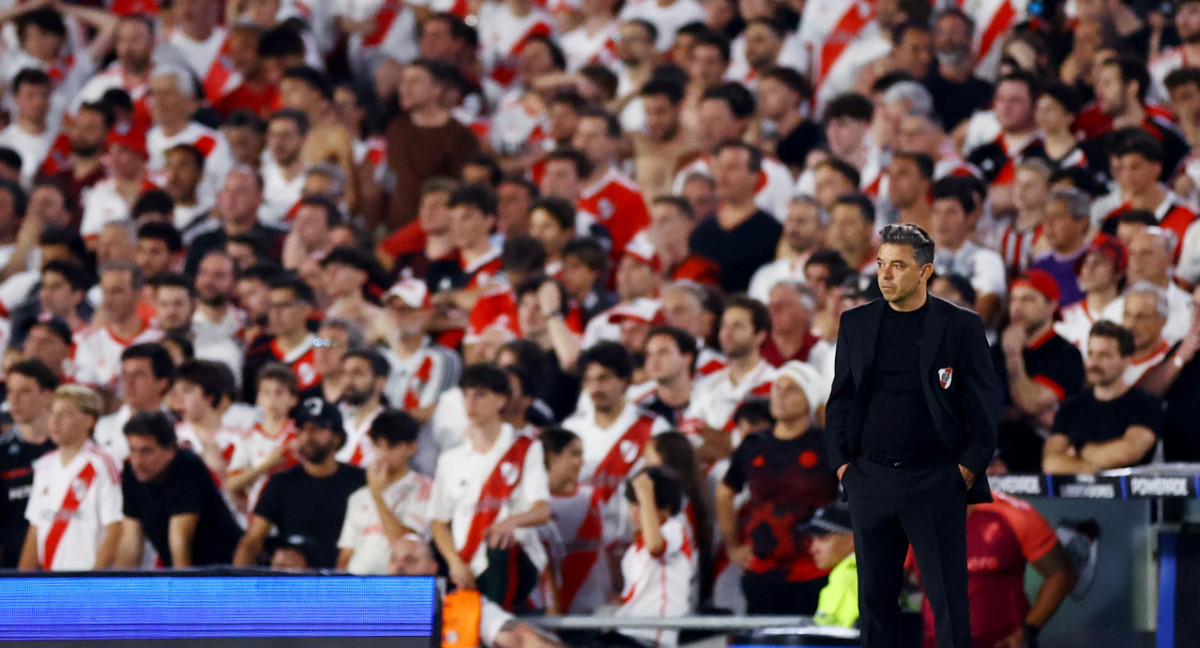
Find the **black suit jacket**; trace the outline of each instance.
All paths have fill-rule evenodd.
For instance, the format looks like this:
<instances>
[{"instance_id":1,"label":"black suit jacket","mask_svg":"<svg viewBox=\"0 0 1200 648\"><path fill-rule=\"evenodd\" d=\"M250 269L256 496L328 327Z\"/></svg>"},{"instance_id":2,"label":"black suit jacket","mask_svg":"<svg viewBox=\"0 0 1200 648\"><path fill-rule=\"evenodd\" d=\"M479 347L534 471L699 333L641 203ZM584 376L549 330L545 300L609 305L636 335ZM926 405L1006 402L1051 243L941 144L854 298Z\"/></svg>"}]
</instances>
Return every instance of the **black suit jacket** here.
<instances>
[{"instance_id":1,"label":"black suit jacket","mask_svg":"<svg viewBox=\"0 0 1200 648\"><path fill-rule=\"evenodd\" d=\"M999 409L995 381L983 324L978 315L930 295L921 342L920 365L923 391L938 437L963 466L978 476L968 495L968 503L992 501L985 473L995 451ZM868 383L875 358L878 332L884 309L890 307L883 299L877 299L842 314L835 358L835 373L826 414L826 438L832 465L835 469L853 460L859 453L870 387ZM945 380L943 370L949 369L949 380Z\"/></svg>"}]
</instances>

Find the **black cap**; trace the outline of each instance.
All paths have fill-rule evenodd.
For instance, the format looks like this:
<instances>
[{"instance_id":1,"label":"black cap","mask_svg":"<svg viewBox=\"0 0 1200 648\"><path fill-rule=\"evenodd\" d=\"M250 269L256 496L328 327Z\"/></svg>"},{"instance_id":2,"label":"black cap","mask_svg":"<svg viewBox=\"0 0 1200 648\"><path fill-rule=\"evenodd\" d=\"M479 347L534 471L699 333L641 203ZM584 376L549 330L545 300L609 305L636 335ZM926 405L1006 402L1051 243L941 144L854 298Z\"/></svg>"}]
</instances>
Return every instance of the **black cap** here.
<instances>
[{"instance_id":1,"label":"black cap","mask_svg":"<svg viewBox=\"0 0 1200 648\"><path fill-rule=\"evenodd\" d=\"M833 504L817 510L807 524L803 527L802 532L806 535L822 536L832 533L852 533L850 512L848 507L842 504Z\"/></svg>"},{"instance_id":2,"label":"black cap","mask_svg":"<svg viewBox=\"0 0 1200 648\"><path fill-rule=\"evenodd\" d=\"M306 536L296 534L288 536L271 536L264 541L264 548L270 555L280 549L292 549L301 553L310 567L317 567L317 551L315 542Z\"/></svg>"},{"instance_id":3,"label":"black cap","mask_svg":"<svg viewBox=\"0 0 1200 648\"><path fill-rule=\"evenodd\" d=\"M293 409L293 418L298 428L310 422L344 435L343 420L339 409L334 405L317 396L306 398Z\"/></svg>"},{"instance_id":4,"label":"black cap","mask_svg":"<svg viewBox=\"0 0 1200 648\"><path fill-rule=\"evenodd\" d=\"M26 329L26 333L31 330L36 326L43 326L60 338L67 346L71 346L73 342L73 338L69 325L61 318L54 315L49 317L40 317L34 320L31 320Z\"/></svg>"}]
</instances>

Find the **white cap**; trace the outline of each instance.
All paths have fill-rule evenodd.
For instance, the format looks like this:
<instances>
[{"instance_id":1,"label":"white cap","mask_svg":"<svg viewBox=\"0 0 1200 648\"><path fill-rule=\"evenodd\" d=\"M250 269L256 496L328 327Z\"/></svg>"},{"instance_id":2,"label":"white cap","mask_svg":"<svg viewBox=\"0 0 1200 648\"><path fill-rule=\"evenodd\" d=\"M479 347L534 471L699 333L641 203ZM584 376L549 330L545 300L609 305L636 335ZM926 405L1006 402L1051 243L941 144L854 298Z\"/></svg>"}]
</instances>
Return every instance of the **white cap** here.
<instances>
[{"instance_id":1,"label":"white cap","mask_svg":"<svg viewBox=\"0 0 1200 648\"><path fill-rule=\"evenodd\" d=\"M425 282L414 278L406 278L393 285L383 296L383 303L388 303L393 297L397 297L411 308L426 308L429 304L429 291Z\"/></svg>"},{"instance_id":2,"label":"white cap","mask_svg":"<svg viewBox=\"0 0 1200 648\"><path fill-rule=\"evenodd\" d=\"M777 369L775 382L787 377L801 387L807 398L810 410L810 416L814 415L820 405L824 404L828 397L829 386L822 377L819 371L810 365L802 362L793 360L786 363Z\"/></svg>"}]
</instances>

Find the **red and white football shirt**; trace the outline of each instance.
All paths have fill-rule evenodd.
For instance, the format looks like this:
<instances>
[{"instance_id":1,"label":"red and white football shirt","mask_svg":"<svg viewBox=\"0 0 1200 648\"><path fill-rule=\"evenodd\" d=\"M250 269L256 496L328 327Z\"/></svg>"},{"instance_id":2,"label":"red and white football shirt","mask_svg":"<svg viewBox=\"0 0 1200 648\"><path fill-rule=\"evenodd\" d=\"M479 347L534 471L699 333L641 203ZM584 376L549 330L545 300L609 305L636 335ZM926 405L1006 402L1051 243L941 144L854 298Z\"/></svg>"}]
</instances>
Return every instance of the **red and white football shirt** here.
<instances>
[{"instance_id":1,"label":"red and white football shirt","mask_svg":"<svg viewBox=\"0 0 1200 648\"><path fill-rule=\"evenodd\" d=\"M348 500L344 521L337 545L339 549L352 549L354 552L346 568L347 572L358 575L387 575L391 549L390 542L384 532L375 500L368 487L364 486L353 493ZM390 485L383 491L382 496L389 509L403 525L422 535L427 534L430 526L430 510L432 499L433 480L410 470L406 475Z\"/></svg>"},{"instance_id":2,"label":"red and white football shirt","mask_svg":"<svg viewBox=\"0 0 1200 648\"><path fill-rule=\"evenodd\" d=\"M34 474L31 494L25 513L26 520L36 528L39 565L44 569L54 571L86 571L94 568L98 551L105 538L106 527L123 519L123 502L120 473L116 463L93 442L88 441L65 466L60 449L41 457L33 464Z\"/></svg>"}]
</instances>

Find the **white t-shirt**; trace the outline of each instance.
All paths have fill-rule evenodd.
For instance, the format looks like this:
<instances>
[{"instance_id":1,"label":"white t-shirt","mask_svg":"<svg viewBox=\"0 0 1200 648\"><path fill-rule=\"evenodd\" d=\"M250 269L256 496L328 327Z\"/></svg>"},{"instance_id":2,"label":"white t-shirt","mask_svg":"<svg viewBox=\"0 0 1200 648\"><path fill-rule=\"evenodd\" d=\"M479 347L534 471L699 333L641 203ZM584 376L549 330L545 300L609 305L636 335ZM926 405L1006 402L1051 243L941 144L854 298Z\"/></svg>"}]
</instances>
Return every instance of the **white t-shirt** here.
<instances>
[{"instance_id":1,"label":"white t-shirt","mask_svg":"<svg viewBox=\"0 0 1200 648\"><path fill-rule=\"evenodd\" d=\"M657 0L643 0L626 5L620 13L620 20L625 21L637 19L644 20L654 25L657 31L656 49L661 52L667 51L674 41L676 33L683 26L693 22L703 23L706 19L706 13L702 5L695 0L675 0L666 6L661 6Z\"/></svg>"},{"instance_id":2,"label":"white t-shirt","mask_svg":"<svg viewBox=\"0 0 1200 648\"><path fill-rule=\"evenodd\" d=\"M359 575L382 575L387 573L390 556L390 544L382 526L374 498L368 487L364 486L353 493L348 500L345 518L338 542L338 549L352 549L354 552L346 568L349 573ZM410 470L406 475L387 487L382 494L389 509L403 525L424 536L428 534L432 499L433 480Z\"/></svg>"},{"instance_id":3,"label":"white t-shirt","mask_svg":"<svg viewBox=\"0 0 1200 648\"><path fill-rule=\"evenodd\" d=\"M15 121L7 127L0 131L0 146L11 148L20 154L22 162L20 177L22 184L28 188L32 183L36 174L46 157L57 135L57 131L48 125L45 131L40 134L31 134L21 128Z\"/></svg>"},{"instance_id":4,"label":"white t-shirt","mask_svg":"<svg viewBox=\"0 0 1200 648\"><path fill-rule=\"evenodd\" d=\"M124 519L120 472L115 462L94 443L89 440L67 464L63 466L61 451L52 452L33 462L34 476L30 498L24 515L32 526L36 527L39 563L52 571L86 571L94 568L98 550L105 538L106 526ZM47 546L47 540L58 518L69 514L63 510L68 498L79 501L56 545ZM48 553L53 554L47 566Z\"/></svg>"},{"instance_id":5,"label":"white t-shirt","mask_svg":"<svg viewBox=\"0 0 1200 648\"><path fill-rule=\"evenodd\" d=\"M258 210L258 218L260 222L268 224L280 224L285 221L289 212L301 199L305 176L303 172L297 174L295 178L288 180L283 174L281 167L268 155L264 154L260 168L264 185L263 194L263 201Z\"/></svg>"},{"instance_id":6,"label":"white t-shirt","mask_svg":"<svg viewBox=\"0 0 1200 648\"><path fill-rule=\"evenodd\" d=\"M195 122L191 122L174 136L167 136L157 124L147 132L146 143L149 159L146 166L151 173L151 180L160 184L165 178L165 155L167 150L179 144L187 144L195 146L205 158L203 178L197 189L197 201L204 204L215 204L218 189L224 184L225 177L234 164L233 154L224 136L219 132Z\"/></svg>"},{"instance_id":7,"label":"white t-shirt","mask_svg":"<svg viewBox=\"0 0 1200 648\"><path fill-rule=\"evenodd\" d=\"M218 447L223 458L228 466L235 454L238 446L244 441L244 430L236 429L223 425L216 430L213 438ZM176 434L179 447L188 449L203 457L203 444L193 424L186 421L182 421L176 424Z\"/></svg>"},{"instance_id":8,"label":"white t-shirt","mask_svg":"<svg viewBox=\"0 0 1200 648\"><path fill-rule=\"evenodd\" d=\"M615 43L619 36L619 24L615 19L593 35L589 35L584 26L577 27L563 35L559 42L567 61L567 71L574 72L589 64L598 64L610 66L616 62L615 51Z\"/></svg>"},{"instance_id":9,"label":"white t-shirt","mask_svg":"<svg viewBox=\"0 0 1200 648\"><path fill-rule=\"evenodd\" d=\"M1087 353L1087 341L1092 327L1096 322L1106 318L1108 311L1096 312L1089 308L1086 297L1060 310L1061 321L1054 323L1054 329L1057 334L1080 349L1085 357ZM1118 318L1115 323L1121 323Z\"/></svg>"},{"instance_id":10,"label":"white t-shirt","mask_svg":"<svg viewBox=\"0 0 1200 648\"><path fill-rule=\"evenodd\" d=\"M413 10L402 2L399 11L380 11L393 3L382 0L335 0L331 3L333 14L357 21L370 20L375 24L374 33L365 35L356 33L349 38L348 55L352 63L359 65L374 57L383 56L402 62L410 61L419 55L416 34L416 19Z\"/></svg>"},{"instance_id":11,"label":"white t-shirt","mask_svg":"<svg viewBox=\"0 0 1200 648\"><path fill-rule=\"evenodd\" d=\"M121 466L129 455L129 446L123 431L124 425L132 418L133 410L128 404L123 404L118 410L97 420L93 430L93 440L101 449L112 458L117 465Z\"/></svg>"},{"instance_id":12,"label":"white t-shirt","mask_svg":"<svg viewBox=\"0 0 1200 648\"><path fill-rule=\"evenodd\" d=\"M74 380L79 383L111 390L115 388L119 375L121 354L131 345L146 342L157 342L162 339L163 333L148 322L143 321L141 330L131 338L123 339L117 337L108 325L97 328L88 326L74 335L75 349L73 359L75 367Z\"/></svg>"},{"instance_id":13,"label":"white t-shirt","mask_svg":"<svg viewBox=\"0 0 1200 648\"><path fill-rule=\"evenodd\" d=\"M689 405L684 414L684 420L697 420L711 428L718 430L731 430L732 417L739 405L756 390L763 391L769 388L775 377L776 370L763 359L736 384L731 380L729 367L717 371L696 381Z\"/></svg>"},{"instance_id":14,"label":"white t-shirt","mask_svg":"<svg viewBox=\"0 0 1200 648\"><path fill-rule=\"evenodd\" d=\"M942 247L936 249L934 261L935 269L939 275L959 274L968 280L979 296L988 294L995 295L1003 299L1007 293L1007 275L1003 258L994 250L982 247L970 241L966 241L958 250L952 250Z\"/></svg>"},{"instance_id":15,"label":"white t-shirt","mask_svg":"<svg viewBox=\"0 0 1200 648\"><path fill-rule=\"evenodd\" d=\"M663 556L653 557L640 538L627 550L621 562L624 585L622 596L623 604L614 612L617 617L676 617L686 615L690 610L690 592L694 572L693 545L677 515L669 519L660 526L666 546ZM655 629L623 629L620 633L659 648L676 648L679 631Z\"/></svg>"},{"instance_id":16,"label":"white t-shirt","mask_svg":"<svg viewBox=\"0 0 1200 648\"><path fill-rule=\"evenodd\" d=\"M478 453L470 442L462 443L443 452L437 464L433 490L432 519L450 523L455 548L462 549L466 544L483 488L517 438L517 434L509 424L503 424L498 438L486 453ZM514 514L529 511L536 502L550 500L548 484L541 444L534 442L526 453L518 483L510 496L500 503L496 521L501 521ZM521 528L514 535L538 570L546 565L545 552L537 538L535 529ZM481 542L469 563L475 574L481 574L487 567L485 544ZM518 468L509 463L507 468L501 467L502 472L515 475Z\"/></svg>"},{"instance_id":17,"label":"white t-shirt","mask_svg":"<svg viewBox=\"0 0 1200 648\"><path fill-rule=\"evenodd\" d=\"M283 446L296 437L295 421L289 420L280 433L273 437L266 434L260 423L256 423L246 437L236 444L227 468L228 474L232 476L264 464L277 447ZM264 486L269 478L269 474L263 474L247 489L248 502L247 509L253 511ZM295 461L286 459L277 467L282 470Z\"/></svg>"}]
</instances>

